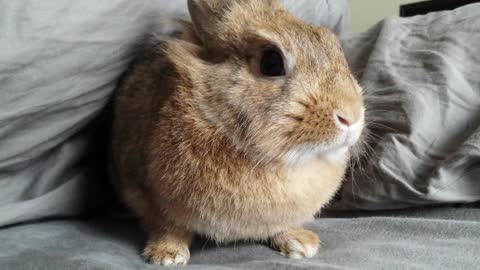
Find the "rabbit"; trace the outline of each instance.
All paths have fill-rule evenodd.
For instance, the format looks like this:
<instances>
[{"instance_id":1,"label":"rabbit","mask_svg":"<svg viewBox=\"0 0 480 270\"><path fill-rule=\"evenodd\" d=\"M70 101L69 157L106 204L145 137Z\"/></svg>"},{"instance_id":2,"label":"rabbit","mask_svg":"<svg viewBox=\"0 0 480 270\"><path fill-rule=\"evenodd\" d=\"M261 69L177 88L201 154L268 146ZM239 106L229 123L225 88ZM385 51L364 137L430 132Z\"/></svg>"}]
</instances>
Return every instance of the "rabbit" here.
<instances>
[{"instance_id":1,"label":"rabbit","mask_svg":"<svg viewBox=\"0 0 480 270\"><path fill-rule=\"evenodd\" d=\"M142 222L149 237L143 254L151 263L161 265L186 265L190 257L189 247L194 234L202 235L219 242L242 240L266 241L276 250L291 258L313 257L317 252L320 241L317 234L303 227L334 195L341 185L350 157L350 150L358 140L364 127L364 107L362 90L349 69L340 44L335 35L324 28L306 24L289 14L278 0L188 0L188 7L192 21L181 21L182 30L169 40L150 42L127 71L115 94L112 147L113 168L120 184L120 191L125 203Z\"/></svg>"}]
</instances>

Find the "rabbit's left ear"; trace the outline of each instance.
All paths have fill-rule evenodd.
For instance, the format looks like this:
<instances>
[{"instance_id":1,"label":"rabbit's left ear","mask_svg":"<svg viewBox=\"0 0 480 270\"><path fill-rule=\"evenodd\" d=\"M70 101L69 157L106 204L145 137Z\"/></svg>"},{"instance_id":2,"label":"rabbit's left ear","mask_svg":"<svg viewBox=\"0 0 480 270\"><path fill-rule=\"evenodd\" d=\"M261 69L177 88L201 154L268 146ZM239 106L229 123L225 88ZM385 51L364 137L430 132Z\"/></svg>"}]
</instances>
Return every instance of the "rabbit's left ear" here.
<instances>
[{"instance_id":1,"label":"rabbit's left ear","mask_svg":"<svg viewBox=\"0 0 480 270\"><path fill-rule=\"evenodd\" d=\"M213 37L215 33L218 33L219 23L223 15L228 9L228 7L231 1L225 0L188 0L188 6L189 10L195 30L200 38L204 43Z\"/></svg>"},{"instance_id":2,"label":"rabbit's left ear","mask_svg":"<svg viewBox=\"0 0 480 270\"><path fill-rule=\"evenodd\" d=\"M196 33L205 45L210 48L218 46L222 46L220 36L227 35L229 30L235 30L225 28L223 24L227 18L227 13L232 10L235 5L235 10L241 9L243 19L247 20L246 16L256 16L247 10L255 11L267 7L272 7L278 4L278 0L188 0L188 7ZM235 14L230 14L234 17L235 17Z\"/></svg>"}]
</instances>

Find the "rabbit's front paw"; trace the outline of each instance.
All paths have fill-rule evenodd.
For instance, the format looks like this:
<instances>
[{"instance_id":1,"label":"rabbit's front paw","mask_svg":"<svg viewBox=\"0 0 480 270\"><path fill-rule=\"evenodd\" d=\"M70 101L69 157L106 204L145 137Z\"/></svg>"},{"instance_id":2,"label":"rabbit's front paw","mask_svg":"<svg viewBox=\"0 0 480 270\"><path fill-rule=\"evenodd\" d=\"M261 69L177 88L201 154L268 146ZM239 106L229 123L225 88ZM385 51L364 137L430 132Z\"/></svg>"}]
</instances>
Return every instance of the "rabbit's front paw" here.
<instances>
[{"instance_id":1,"label":"rabbit's front paw","mask_svg":"<svg viewBox=\"0 0 480 270\"><path fill-rule=\"evenodd\" d=\"M143 254L146 259L151 263L156 265L173 266L183 266L187 264L190 257L188 246L180 245L169 245L165 243L160 243L150 242L146 247Z\"/></svg>"},{"instance_id":2,"label":"rabbit's front paw","mask_svg":"<svg viewBox=\"0 0 480 270\"><path fill-rule=\"evenodd\" d=\"M292 230L281 233L272 238L273 247L285 256L296 259L307 258L313 257L317 253L319 246L320 242L319 238L317 234L311 231L303 229L295 229L297 230Z\"/></svg>"}]
</instances>

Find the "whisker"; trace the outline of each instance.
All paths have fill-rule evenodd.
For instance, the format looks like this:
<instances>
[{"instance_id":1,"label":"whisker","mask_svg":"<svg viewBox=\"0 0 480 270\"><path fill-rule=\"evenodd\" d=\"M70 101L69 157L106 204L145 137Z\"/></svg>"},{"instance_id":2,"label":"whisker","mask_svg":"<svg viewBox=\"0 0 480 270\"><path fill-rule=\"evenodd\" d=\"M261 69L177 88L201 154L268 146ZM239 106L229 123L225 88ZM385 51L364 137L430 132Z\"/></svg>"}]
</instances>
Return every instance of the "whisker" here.
<instances>
[{"instance_id":1,"label":"whisker","mask_svg":"<svg viewBox=\"0 0 480 270\"><path fill-rule=\"evenodd\" d=\"M382 128L393 132L397 133L401 132L399 130L381 123L370 121L367 125L370 127Z\"/></svg>"}]
</instances>

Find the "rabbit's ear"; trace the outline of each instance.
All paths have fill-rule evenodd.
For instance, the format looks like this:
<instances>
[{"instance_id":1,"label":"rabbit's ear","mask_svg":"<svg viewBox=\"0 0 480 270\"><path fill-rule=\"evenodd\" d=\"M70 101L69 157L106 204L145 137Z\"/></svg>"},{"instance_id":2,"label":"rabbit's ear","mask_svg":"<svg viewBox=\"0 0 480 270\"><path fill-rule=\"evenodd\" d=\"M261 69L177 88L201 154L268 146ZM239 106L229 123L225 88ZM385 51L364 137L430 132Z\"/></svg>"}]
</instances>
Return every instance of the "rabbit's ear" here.
<instances>
[{"instance_id":1,"label":"rabbit's ear","mask_svg":"<svg viewBox=\"0 0 480 270\"><path fill-rule=\"evenodd\" d=\"M220 33L221 22L224 15L228 10L230 5L234 2L238 2L241 0L188 0L188 6L189 10L195 30L203 43L207 45L216 39L216 34Z\"/></svg>"},{"instance_id":2,"label":"rabbit's ear","mask_svg":"<svg viewBox=\"0 0 480 270\"><path fill-rule=\"evenodd\" d=\"M188 0L188 7L196 33L205 45L209 47L217 46L221 46L219 37L225 35L230 29L224 27L223 22L233 15L234 18L236 14L229 14L235 6L235 10L241 9L246 10L257 10L266 6L272 6L278 4L278 0ZM244 16L246 12L242 12Z\"/></svg>"}]
</instances>

